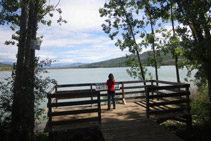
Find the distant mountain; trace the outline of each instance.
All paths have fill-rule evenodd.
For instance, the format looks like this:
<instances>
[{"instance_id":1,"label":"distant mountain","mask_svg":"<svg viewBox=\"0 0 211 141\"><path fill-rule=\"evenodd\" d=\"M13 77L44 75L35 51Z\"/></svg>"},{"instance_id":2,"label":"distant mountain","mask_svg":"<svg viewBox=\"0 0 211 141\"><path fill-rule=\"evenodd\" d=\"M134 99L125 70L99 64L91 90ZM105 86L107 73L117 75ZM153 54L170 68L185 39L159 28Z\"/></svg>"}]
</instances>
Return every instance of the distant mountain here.
<instances>
[{"instance_id":1,"label":"distant mountain","mask_svg":"<svg viewBox=\"0 0 211 141\"><path fill-rule=\"evenodd\" d=\"M48 68L100 68L117 67L127 67L131 66L129 64L128 58L124 57L121 57L117 58L104 61L87 64L78 62L79 63L57 63L53 64L49 67L45 67ZM162 59L162 63L159 65L174 65L174 59L170 56L173 56L169 53L165 55L163 54L165 53L161 53L161 57L160 58ZM148 58L148 54L153 52L149 51L141 54L141 56L142 64L146 66L150 66L147 63ZM3 70L12 70L12 65L11 65L0 63L0 71ZM180 63L185 59L180 57L179 57L178 60L179 64ZM12 64L11 62L10 64Z\"/></svg>"},{"instance_id":2,"label":"distant mountain","mask_svg":"<svg viewBox=\"0 0 211 141\"><path fill-rule=\"evenodd\" d=\"M77 63L57 63L53 64L49 67L47 68L67 68L76 67L81 65L85 65L85 63L81 63L79 62Z\"/></svg>"},{"instance_id":3,"label":"distant mountain","mask_svg":"<svg viewBox=\"0 0 211 141\"><path fill-rule=\"evenodd\" d=\"M4 61L2 62L0 62L1 64L12 65L14 64L14 62Z\"/></svg>"},{"instance_id":4,"label":"distant mountain","mask_svg":"<svg viewBox=\"0 0 211 141\"><path fill-rule=\"evenodd\" d=\"M77 68L100 68L117 67L130 67L128 58L124 57L120 57L118 58L112 59L104 61L93 63L88 64L84 65L77 66ZM161 57L160 58L162 59L162 63L159 65L174 65L174 59L172 58L170 53L169 53L165 55L163 54L165 53L161 53ZM152 52L150 51L146 52L145 52L141 54L141 58L142 62L143 65L148 66L147 62L148 58L148 53ZM180 64L184 59L180 57L179 57L178 61L179 61Z\"/></svg>"}]
</instances>

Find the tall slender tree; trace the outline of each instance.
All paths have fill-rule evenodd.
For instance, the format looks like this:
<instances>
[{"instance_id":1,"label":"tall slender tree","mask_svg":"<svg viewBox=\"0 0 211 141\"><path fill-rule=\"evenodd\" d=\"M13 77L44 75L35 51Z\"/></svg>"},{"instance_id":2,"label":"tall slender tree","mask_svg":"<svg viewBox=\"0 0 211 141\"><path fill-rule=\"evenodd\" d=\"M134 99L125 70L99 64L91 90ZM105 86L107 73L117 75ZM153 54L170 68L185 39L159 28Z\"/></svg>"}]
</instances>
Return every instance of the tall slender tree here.
<instances>
[{"instance_id":1,"label":"tall slender tree","mask_svg":"<svg viewBox=\"0 0 211 141\"><path fill-rule=\"evenodd\" d=\"M181 51L179 48L179 42L175 29L175 20L176 20L174 15L175 11L174 10L176 7L175 2L172 0L167 0L169 1L163 0L158 0L157 3L157 5L154 5L155 10L153 14L156 18L160 18L164 21L166 22L170 22L171 24L172 32L165 34L162 30L162 33L165 37L163 46L165 53L168 52L169 52L172 54L172 58L174 59L175 70L176 74L176 79L178 83L180 83L179 68L178 57L180 56L181 52ZM170 33L170 35L166 35L169 34ZM168 44L167 42L168 40Z\"/></svg>"},{"instance_id":2,"label":"tall slender tree","mask_svg":"<svg viewBox=\"0 0 211 141\"><path fill-rule=\"evenodd\" d=\"M173 3L174 5L173 0L170 0L170 11L172 28L173 34L173 38L171 38L175 41L174 42L178 43L178 39L177 40L176 33L174 23L174 19L175 21L174 16L173 5ZM180 83L179 67L178 64L178 54L175 50L179 47L178 46L178 44L175 44L177 45L176 47L174 43L173 45L172 43L171 45L173 48L173 55L175 59L175 66L176 72L177 82Z\"/></svg>"},{"instance_id":3,"label":"tall slender tree","mask_svg":"<svg viewBox=\"0 0 211 141\"><path fill-rule=\"evenodd\" d=\"M115 36L118 38L116 43L114 45L119 46L121 50L123 50L127 48L136 58L137 56L138 64L134 63L134 66L138 66L139 68L138 70L142 80L145 80L145 72L144 67L142 63L140 55L141 47L137 41L137 37L140 33L137 28L138 27L143 27L145 23L143 23L138 20L134 18L134 13L138 13L138 10L134 11L135 0L128 1L126 0L110 0L107 4L106 2L103 9L102 7L99 11L101 15L101 17L105 17L109 18L105 20L107 24L108 25L104 24L102 26L105 33L109 34L109 37L113 40ZM133 61L137 59L132 59Z\"/></svg>"},{"instance_id":4,"label":"tall slender tree","mask_svg":"<svg viewBox=\"0 0 211 141\"><path fill-rule=\"evenodd\" d=\"M17 38L18 40L18 50L16 67L15 76L13 101L12 110L12 124L14 135L14 140L34 140L34 105L35 99L34 90L35 78L34 74L35 70L35 50L31 48L32 39L36 40L37 39L36 35L38 27L38 22L47 23L50 25L51 21L45 21L44 16L47 14L52 15L51 11L54 11L56 7L52 5L46 5L47 1L39 0L23 0L19 1L1 1L2 8L0 13L1 19L1 24L9 23L13 25L12 30L15 25L20 27ZM67 22L60 17L59 22ZM61 8L56 10L61 14ZM21 10L20 16L18 10ZM13 43L12 41L8 43Z\"/></svg>"},{"instance_id":5,"label":"tall slender tree","mask_svg":"<svg viewBox=\"0 0 211 141\"><path fill-rule=\"evenodd\" d=\"M14 133L16 130L17 134L14 134L14 138L20 139L24 139L24 134L26 137L26 139L31 139L31 138L33 134L29 128L27 128L27 122L29 122L25 120L29 119L24 116L26 111L25 112L25 107L23 105L25 102L25 94L23 93L23 89L25 89L24 84L24 59L24 52L26 44L27 29L26 28L27 24L28 6L29 2L26 0L24 0L20 3L21 7L20 26L20 33L18 47L17 62L16 71L16 75L14 85L13 105L12 108L12 124Z\"/></svg>"},{"instance_id":6,"label":"tall slender tree","mask_svg":"<svg viewBox=\"0 0 211 141\"><path fill-rule=\"evenodd\" d=\"M155 39L155 35L154 28L156 20L157 20L155 16L153 16L153 8L151 4L153 3L149 0L148 1L144 1L145 8L145 12L148 17L149 22L151 30L151 34L147 40L149 40L150 45L151 43L153 54L153 59L155 70L155 75L157 82L158 80L158 60L156 51L159 51L157 50L156 50ZM158 81L156 84L158 85ZM139 3L141 3L140 0Z\"/></svg>"}]
</instances>

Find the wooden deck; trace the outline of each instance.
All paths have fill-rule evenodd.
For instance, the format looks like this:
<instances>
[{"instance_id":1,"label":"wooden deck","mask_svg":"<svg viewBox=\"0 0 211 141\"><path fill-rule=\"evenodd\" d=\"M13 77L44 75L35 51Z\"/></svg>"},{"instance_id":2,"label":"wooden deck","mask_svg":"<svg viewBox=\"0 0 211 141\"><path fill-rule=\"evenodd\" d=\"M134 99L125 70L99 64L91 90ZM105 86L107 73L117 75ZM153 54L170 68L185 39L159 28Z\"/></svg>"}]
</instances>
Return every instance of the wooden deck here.
<instances>
[{"instance_id":1,"label":"wooden deck","mask_svg":"<svg viewBox=\"0 0 211 141\"><path fill-rule=\"evenodd\" d=\"M113 110L107 110L107 105L102 105L107 103L107 96L106 89L98 89L98 85L101 86L101 83L68 84L56 85L52 88L47 96L48 98L48 124L50 137L52 137L54 131L57 131L69 129L79 129L83 128L83 132L91 129L90 127L99 127L106 141L118 140L146 140L153 141L166 140L177 141L181 139L163 128L154 122L161 123L169 119L183 122L187 124L187 127L191 127L192 123L192 119L190 113L189 84L171 82L163 81L148 80L144 81L126 81L118 82L119 89L116 90L117 109ZM120 103L125 102L129 102L125 105ZM135 103L131 101L140 101ZM91 105L98 105L92 107Z\"/></svg>"},{"instance_id":2,"label":"wooden deck","mask_svg":"<svg viewBox=\"0 0 211 141\"><path fill-rule=\"evenodd\" d=\"M107 105L101 106L102 112L101 114L102 118L102 123L100 127L105 140L108 141L120 141L118 140L124 141L128 140L132 141L134 140L155 141L167 140L176 141L180 141L181 139L169 131L166 130L151 120L146 118L146 108L139 105L141 105L141 104L137 102L138 103L127 103L126 105L122 104L117 104L117 109L107 110ZM87 114L82 114L78 115L54 117L52 120L76 119L80 119L84 117L96 117L97 115L98 114L89 113L85 113ZM87 123L79 124L74 124L62 126L63 131L65 129L81 128L93 126L98 126L98 122L91 122ZM53 128L54 132L56 130L60 130L58 125L58 127ZM63 109L56 109L56 111L60 111ZM78 108L74 108L75 111Z\"/></svg>"}]
</instances>

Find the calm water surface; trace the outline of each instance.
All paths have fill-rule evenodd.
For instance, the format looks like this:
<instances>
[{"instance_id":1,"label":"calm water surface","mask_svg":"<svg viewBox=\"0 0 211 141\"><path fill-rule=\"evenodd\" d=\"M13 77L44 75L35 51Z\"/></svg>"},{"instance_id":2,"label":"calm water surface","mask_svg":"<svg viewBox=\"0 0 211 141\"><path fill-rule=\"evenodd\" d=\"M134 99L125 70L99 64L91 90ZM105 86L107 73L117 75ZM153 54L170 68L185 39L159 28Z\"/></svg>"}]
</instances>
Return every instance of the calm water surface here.
<instances>
[{"instance_id":1,"label":"calm water surface","mask_svg":"<svg viewBox=\"0 0 211 141\"><path fill-rule=\"evenodd\" d=\"M85 83L93 83L104 82L107 80L108 76L109 73L113 73L116 80L116 81L120 81L137 80L129 76L126 71L127 67L123 67L119 68L93 68L73 69L50 69L48 74L45 74L45 76L49 76L53 79L57 80L58 84L66 84ZM174 66L163 66L158 70L159 76L159 80L174 81L176 81L176 77L175 68ZM11 72L0 72L0 81L4 81L4 78L6 78L10 76L11 74ZM181 81L184 81L184 79L186 76L187 71L184 69L182 70L180 70L180 77ZM154 74L154 68L151 67L147 67L150 73ZM195 72L194 70L193 75Z\"/></svg>"},{"instance_id":2,"label":"calm water surface","mask_svg":"<svg viewBox=\"0 0 211 141\"><path fill-rule=\"evenodd\" d=\"M51 78L56 80L58 84L67 84L86 83L99 83L106 82L109 73L113 73L116 81L120 81L137 80L129 76L126 71L127 67L123 67L119 68L94 68L74 69L48 69L49 73L47 74L43 74L46 76L50 76ZM159 76L159 80L172 81L176 82L176 78L175 67L173 66L163 66L158 70ZM0 81L4 81L4 78L10 77L11 73L12 72L0 72ZM184 70L180 70L180 77L181 81L184 81L185 75L186 77L187 70L183 69ZM148 70L153 74L154 74L154 68L148 66ZM41 107L46 108L46 104L47 102L46 101L41 104ZM193 74L195 73L194 71Z\"/></svg>"}]
</instances>

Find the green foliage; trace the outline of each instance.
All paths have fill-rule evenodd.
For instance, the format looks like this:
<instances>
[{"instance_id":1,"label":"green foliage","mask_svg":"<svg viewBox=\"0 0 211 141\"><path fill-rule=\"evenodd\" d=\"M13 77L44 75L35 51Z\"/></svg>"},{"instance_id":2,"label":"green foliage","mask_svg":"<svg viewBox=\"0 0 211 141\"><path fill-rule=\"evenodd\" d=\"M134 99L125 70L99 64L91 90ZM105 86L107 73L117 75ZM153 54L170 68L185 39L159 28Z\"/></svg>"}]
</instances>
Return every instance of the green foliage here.
<instances>
[{"instance_id":1,"label":"green foliage","mask_svg":"<svg viewBox=\"0 0 211 141\"><path fill-rule=\"evenodd\" d=\"M46 15L53 16L52 11L58 12L59 16L58 23L66 22L61 16L62 11L57 7L60 1L55 5L51 5L50 1L44 0L24 0L12 2L11 0L5 1L1 1L0 15L1 17L0 24L11 24L11 29L17 32L12 36L12 40L6 42L6 44L14 44L17 42L18 47L17 62L16 72L14 81L14 88L13 90L14 96L12 108L12 124L13 132L15 132L13 137L16 138L15 136L22 138L26 140L32 140L34 133L34 111L36 111L36 115L41 113L42 110L38 108L39 104L38 100L43 99L44 95L46 94L44 90L48 87L45 85L52 82L47 78L44 80L40 74L40 71L35 70L34 58L35 60L35 50L30 50L30 44L32 39L36 40L37 36L38 24L41 23L51 26L51 20L45 18ZM17 20L13 20L16 15ZM35 72L37 74L35 77Z\"/></svg>"},{"instance_id":2,"label":"green foliage","mask_svg":"<svg viewBox=\"0 0 211 141\"><path fill-rule=\"evenodd\" d=\"M200 86L198 90L199 92L200 97L196 99L192 99L190 105L191 103L191 107L192 121L193 119L192 129L188 131L186 125L182 124L178 123L180 122L168 121L162 124L162 126L163 126L174 133L180 137L185 140L197 141L202 140L207 140L211 137L210 133L211 129L211 103L209 100L208 96L207 83L206 85Z\"/></svg>"},{"instance_id":3,"label":"green foliage","mask_svg":"<svg viewBox=\"0 0 211 141\"><path fill-rule=\"evenodd\" d=\"M4 80L6 82L0 82L0 124L1 126L0 131L3 131L5 127L7 130L11 125L10 126L11 122L11 115L12 107L11 107L13 99L12 95L12 91L13 87L12 86L14 82L13 77L9 77Z\"/></svg>"},{"instance_id":4,"label":"green foliage","mask_svg":"<svg viewBox=\"0 0 211 141\"><path fill-rule=\"evenodd\" d=\"M40 103L44 101L45 100L47 95L47 91L51 86L56 84L56 82L54 79L50 79L50 77L42 77L49 72L42 68L42 67L51 65L52 61L53 60L45 59L47 60L39 61L39 63L36 63L37 68L35 71L35 80L34 84L35 86L34 90L35 100L34 106L35 104L35 119L39 119L42 118L41 116L45 110L40 107ZM6 131L7 133L11 125L11 120L13 97L13 87L14 83L15 73L12 73L12 76L8 78L7 77L4 81L0 82L0 126L1 124L0 132Z\"/></svg>"},{"instance_id":5,"label":"green foliage","mask_svg":"<svg viewBox=\"0 0 211 141\"><path fill-rule=\"evenodd\" d=\"M143 68L143 66L140 59L140 53L142 49L142 44L138 44L137 37L142 37L144 36L143 32L140 31L140 29L144 28L145 24L144 20L139 20L137 17L139 16L140 10L136 8L139 6L137 5L136 1L132 0L127 0L123 1L119 0L111 0L107 3L105 3L104 8L99 9L99 10L101 17L103 17L108 18L104 21L107 23L101 25L104 31L104 32L108 34L112 41L113 40L115 36L117 39L115 45L119 47L122 50L128 49L130 53L131 53L138 58L138 65L135 66L141 68L139 69L135 69L131 68L132 71L141 71L139 72L131 72L131 74L141 74L140 78L145 79L145 75L144 77L145 72Z\"/></svg>"},{"instance_id":6,"label":"green foliage","mask_svg":"<svg viewBox=\"0 0 211 141\"><path fill-rule=\"evenodd\" d=\"M46 141L50 138L49 137L48 133L38 132L40 133L36 133L35 136L35 140L38 141Z\"/></svg>"},{"instance_id":7,"label":"green foliage","mask_svg":"<svg viewBox=\"0 0 211 141\"><path fill-rule=\"evenodd\" d=\"M193 99L191 103L191 108L192 106L191 112L193 116L192 116L194 121L196 124L210 126L211 128L211 102L209 101L207 85L202 85L204 86L200 86L198 90L200 93L200 98L197 99Z\"/></svg>"},{"instance_id":8,"label":"green foliage","mask_svg":"<svg viewBox=\"0 0 211 141\"><path fill-rule=\"evenodd\" d=\"M117 0L111 0L107 3L105 3L104 7L99 10L102 17L106 17L105 24L102 25L104 31L108 34L111 39L117 38L115 45L119 47L122 50L127 49L135 56L137 52L140 52L143 47L149 47L151 46L154 52L149 54L148 65L162 65L162 61L159 55L162 48L163 54L172 53L172 64L176 64L176 68L178 71L178 64L182 57L186 58L181 67L186 67L189 71L188 76L192 70L197 68L196 78L202 83L209 83L209 88L211 91L211 75L210 71L211 61L211 51L210 47L211 43L210 29L211 25L211 14L210 9L211 5L211 1L205 0L195 0L191 1L183 0L155 0L157 1L151 0L123 0L125 1ZM132 66L131 70L135 71L140 69L134 69L133 67L140 67L142 65L135 63L136 59L130 59L130 63ZM171 22L172 30L169 31L163 27L163 23L168 23ZM151 25L151 29L157 27L154 34L153 29L151 33L145 31ZM164 38L156 38L155 34L159 33ZM156 25L156 20L161 20L163 22ZM138 72L131 72L130 74L138 75ZM211 92L209 96L211 101ZM136 42L141 39L140 43ZM177 75L178 80L179 82L179 75Z\"/></svg>"},{"instance_id":9,"label":"green foliage","mask_svg":"<svg viewBox=\"0 0 211 141\"><path fill-rule=\"evenodd\" d=\"M54 61L47 59L45 60L43 60L38 63L37 62L35 73L34 89L35 101L35 119L39 119L42 114L43 114L44 110L43 108L40 108L40 103L44 101L47 95L49 88L53 86L51 85L56 85L57 83L55 79L51 79L49 76L45 77L42 76L48 73L48 71L42 67L49 66L54 62Z\"/></svg>"},{"instance_id":10,"label":"green foliage","mask_svg":"<svg viewBox=\"0 0 211 141\"><path fill-rule=\"evenodd\" d=\"M12 35L12 36L11 40L5 41L5 45L13 45L17 44L20 35L19 31L20 21L20 12L22 7L30 9L29 8L29 6L28 6L31 1L26 1L10 0L4 1L6 0L2 0L1 2L0 0L0 25L4 25L7 24L10 26L11 30L16 31L16 33ZM47 19L43 18L47 15L49 15L51 18L55 14L51 13L56 11L59 15L59 17L57 21L57 22L60 26L62 23L66 23L68 22L61 17L62 12L61 8L57 8L57 7L60 2L60 1L55 5L47 4L47 1L45 0L38 0L39 5L38 10L38 15L37 17L38 23L42 23L44 25L51 26L52 22L50 18Z\"/></svg>"}]
</instances>

